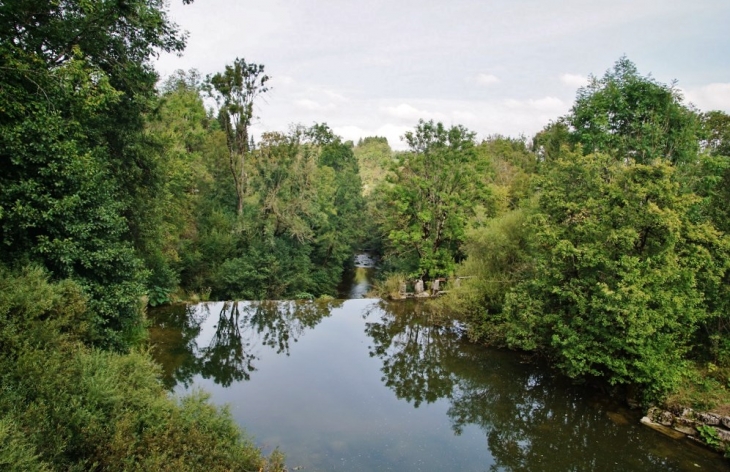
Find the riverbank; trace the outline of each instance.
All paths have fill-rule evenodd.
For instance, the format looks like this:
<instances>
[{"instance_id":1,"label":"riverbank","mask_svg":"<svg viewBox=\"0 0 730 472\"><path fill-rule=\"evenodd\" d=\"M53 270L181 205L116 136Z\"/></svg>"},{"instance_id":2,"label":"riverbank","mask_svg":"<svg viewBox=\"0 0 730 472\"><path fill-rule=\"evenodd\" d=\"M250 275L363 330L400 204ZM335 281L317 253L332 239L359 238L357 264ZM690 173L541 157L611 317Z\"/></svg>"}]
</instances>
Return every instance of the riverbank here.
<instances>
[{"instance_id":1,"label":"riverbank","mask_svg":"<svg viewBox=\"0 0 730 472\"><path fill-rule=\"evenodd\" d=\"M205 394L198 392L182 397L172 397L159 380L160 369L145 349L124 353L102 351L83 342L89 338L87 300L78 284L70 281L49 282L47 273L39 269L28 268L19 273L12 273L0 267L0 447L0 470L16 472L45 472L59 470L111 470L204 471L255 470L271 472L283 472L283 457L277 450L267 458L233 421L227 409L213 405Z\"/></svg>"},{"instance_id":2,"label":"riverbank","mask_svg":"<svg viewBox=\"0 0 730 472\"><path fill-rule=\"evenodd\" d=\"M643 424L671 437L680 438L686 437L730 458L730 393L726 386L730 381L727 376L729 371L710 364L705 366L695 365L678 389L671 393L659 405L650 407L642 419Z\"/></svg>"},{"instance_id":3,"label":"riverbank","mask_svg":"<svg viewBox=\"0 0 730 472\"><path fill-rule=\"evenodd\" d=\"M728 457L730 450L730 416L721 415L709 412L701 412L677 405L673 407L651 407L645 416L641 419L641 423L661 433L674 439L688 438Z\"/></svg>"}]
</instances>

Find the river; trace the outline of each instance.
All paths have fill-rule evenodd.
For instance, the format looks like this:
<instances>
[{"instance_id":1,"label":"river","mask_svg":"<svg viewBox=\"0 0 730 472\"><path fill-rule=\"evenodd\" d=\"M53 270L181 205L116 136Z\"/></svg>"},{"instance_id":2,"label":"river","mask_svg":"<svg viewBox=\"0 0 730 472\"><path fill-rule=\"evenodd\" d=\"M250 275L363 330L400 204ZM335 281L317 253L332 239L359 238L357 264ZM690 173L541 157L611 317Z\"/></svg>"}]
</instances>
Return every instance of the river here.
<instances>
[{"instance_id":1,"label":"river","mask_svg":"<svg viewBox=\"0 0 730 472\"><path fill-rule=\"evenodd\" d=\"M234 418L266 452L278 447L286 454L289 470L320 471L447 471L709 471L730 470L723 459L688 441L675 441L639 424L640 412L630 411L592 389L575 385L547 368L516 353L490 349L467 342L456 328L431 324L416 301L388 303L379 300L358 298L347 300L305 301L216 302L162 308L151 312L153 355L163 367L163 382L178 395L200 387L210 393L213 403L228 404ZM347 294L359 297L367 292L369 268L355 272Z\"/></svg>"}]
</instances>

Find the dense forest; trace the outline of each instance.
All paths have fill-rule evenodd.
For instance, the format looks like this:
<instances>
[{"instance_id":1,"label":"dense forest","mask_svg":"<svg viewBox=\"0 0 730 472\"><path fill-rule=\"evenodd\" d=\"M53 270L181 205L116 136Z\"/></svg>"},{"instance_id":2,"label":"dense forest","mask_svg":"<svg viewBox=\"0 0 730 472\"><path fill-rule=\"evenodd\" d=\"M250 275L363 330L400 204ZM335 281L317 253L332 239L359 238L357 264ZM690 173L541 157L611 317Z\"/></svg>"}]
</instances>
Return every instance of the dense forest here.
<instances>
[{"instance_id":1,"label":"dense forest","mask_svg":"<svg viewBox=\"0 0 730 472\"><path fill-rule=\"evenodd\" d=\"M150 61L158 52L182 52L186 38L167 17L162 0L102 2L20 0L0 3L0 385L0 465L11 470L97 470L142 469L279 470L284 467L278 452L265 459L239 431L226 412L208 405L203 395L177 401L169 396L145 348L145 307L180 301L331 298L358 247L381 255L379 292L384 296L415 280L448 279L447 294L429 304L434 314L463 321L473 341L538 353L565 375L631 387L645 403L672 397L685 402L725 402L730 381L730 208L730 116L720 111L702 112L685 102L677 89L640 73L626 57L578 91L573 108L532 137L490 136L482 140L464 126L420 121L403 138L409 150L395 153L385 138L372 136L355 143L341 139L325 124L299 125L253 137L254 106L270 89L265 67L236 57L220 72L203 77L195 71L181 71L161 82Z\"/></svg>"}]
</instances>

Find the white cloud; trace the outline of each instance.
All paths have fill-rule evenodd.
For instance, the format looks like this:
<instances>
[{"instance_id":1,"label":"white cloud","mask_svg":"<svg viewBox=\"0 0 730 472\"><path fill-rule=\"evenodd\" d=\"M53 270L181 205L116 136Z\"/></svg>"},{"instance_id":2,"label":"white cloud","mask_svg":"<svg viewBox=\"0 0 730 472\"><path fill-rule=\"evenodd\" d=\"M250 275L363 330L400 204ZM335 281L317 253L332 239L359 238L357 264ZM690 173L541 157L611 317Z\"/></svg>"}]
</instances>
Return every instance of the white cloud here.
<instances>
[{"instance_id":1,"label":"white cloud","mask_svg":"<svg viewBox=\"0 0 730 472\"><path fill-rule=\"evenodd\" d=\"M323 90L322 93L332 100L334 100L342 102L348 102L349 100L348 98L340 93L336 92L332 90Z\"/></svg>"},{"instance_id":2,"label":"white cloud","mask_svg":"<svg viewBox=\"0 0 730 472\"><path fill-rule=\"evenodd\" d=\"M559 114L566 112L569 108L569 104L555 97L549 96L537 99L530 99L524 100L508 99L504 100L504 104L507 108L530 111L531 110L542 112L552 112Z\"/></svg>"},{"instance_id":3,"label":"white cloud","mask_svg":"<svg viewBox=\"0 0 730 472\"><path fill-rule=\"evenodd\" d=\"M398 150L403 150L407 149L406 143L401 139L407 131L413 130L413 127L394 124L392 123L387 123L375 128L367 128L354 125L334 126L333 131L345 140L349 140L356 142L361 138L372 136L377 136L386 137L391 148Z\"/></svg>"},{"instance_id":4,"label":"white cloud","mask_svg":"<svg viewBox=\"0 0 730 472\"><path fill-rule=\"evenodd\" d=\"M358 126L350 125L343 126L337 126L332 128L335 134L343 138L344 141L351 140L357 142L360 138L368 136L370 134L366 130Z\"/></svg>"},{"instance_id":5,"label":"white cloud","mask_svg":"<svg viewBox=\"0 0 730 472\"><path fill-rule=\"evenodd\" d=\"M488 86L496 84L500 82L500 79L494 75L490 74L481 73L476 76L475 81L479 84L484 86Z\"/></svg>"},{"instance_id":6,"label":"white cloud","mask_svg":"<svg viewBox=\"0 0 730 472\"><path fill-rule=\"evenodd\" d=\"M474 120L479 117L474 113L469 111L459 110L455 110L451 113L451 117L454 119L456 123L465 122L469 122Z\"/></svg>"},{"instance_id":7,"label":"white cloud","mask_svg":"<svg viewBox=\"0 0 730 472\"><path fill-rule=\"evenodd\" d=\"M566 74L561 75L560 79L562 83L569 86L577 88L582 87L588 84L588 77L578 74L570 74L566 73Z\"/></svg>"},{"instance_id":8,"label":"white cloud","mask_svg":"<svg viewBox=\"0 0 730 472\"><path fill-rule=\"evenodd\" d=\"M389 115L393 117L405 119L418 119L421 113L422 112L410 105L403 103L396 106L383 107L382 111Z\"/></svg>"},{"instance_id":9,"label":"white cloud","mask_svg":"<svg viewBox=\"0 0 730 472\"><path fill-rule=\"evenodd\" d=\"M300 108L311 111L327 111L336 108L335 104L330 103L326 104L320 104L320 103L310 99L301 99L295 101L295 105Z\"/></svg>"},{"instance_id":10,"label":"white cloud","mask_svg":"<svg viewBox=\"0 0 730 472\"><path fill-rule=\"evenodd\" d=\"M431 111L424 109L420 109L406 103L402 103L396 106L390 106L382 107L380 110L388 116L415 123L418 119L425 119L444 120L448 116L443 113Z\"/></svg>"},{"instance_id":11,"label":"white cloud","mask_svg":"<svg viewBox=\"0 0 730 472\"><path fill-rule=\"evenodd\" d=\"M295 79L289 76L284 75L282 76L277 76L273 77L271 81L275 85L291 85L295 83Z\"/></svg>"},{"instance_id":12,"label":"white cloud","mask_svg":"<svg viewBox=\"0 0 730 472\"><path fill-rule=\"evenodd\" d=\"M401 139L407 131L411 131L414 127L391 124L385 124L376 129L373 135L386 137L391 148L398 150L403 150L407 149L406 143Z\"/></svg>"},{"instance_id":13,"label":"white cloud","mask_svg":"<svg viewBox=\"0 0 730 472\"><path fill-rule=\"evenodd\" d=\"M704 111L719 110L730 112L730 83L712 83L705 86L691 89L683 90L686 101L692 103Z\"/></svg>"}]
</instances>

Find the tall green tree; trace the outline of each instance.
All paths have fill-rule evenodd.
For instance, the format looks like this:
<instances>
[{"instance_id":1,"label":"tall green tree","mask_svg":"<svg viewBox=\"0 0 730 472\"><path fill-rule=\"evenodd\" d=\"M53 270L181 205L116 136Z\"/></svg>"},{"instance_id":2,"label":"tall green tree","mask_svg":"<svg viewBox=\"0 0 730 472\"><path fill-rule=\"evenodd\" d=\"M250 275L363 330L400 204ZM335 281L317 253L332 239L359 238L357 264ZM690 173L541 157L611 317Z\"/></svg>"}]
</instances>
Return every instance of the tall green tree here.
<instances>
[{"instance_id":1,"label":"tall green tree","mask_svg":"<svg viewBox=\"0 0 730 472\"><path fill-rule=\"evenodd\" d=\"M579 89L574 106L563 120L569 125L571 142L581 144L585 153L608 153L619 159L631 159L639 163L648 163L657 158L667 159L673 163L691 162L698 150L696 113L682 103L681 92L673 85L665 85L648 76L640 75L635 65L624 56L600 78L592 77L588 85Z\"/></svg>"},{"instance_id":2,"label":"tall green tree","mask_svg":"<svg viewBox=\"0 0 730 472\"><path fill-rule=\"evenodd\" d=\"M388 142L387 138L374 136L360 139L353 151L357 159L361 177L363 184L363 194L367 196L371 193L376 186L384 179L388 169L390 168L393 158L393 152Z\"/></svg>"},{"instance_id":3,"label":"tall green tree","mask_svg":"<svg viewBox=\"0 0 730 472\"><path fill-rule=\"evenodd\" d=\"M506 298L503 315L497 318L508 345L526 349L544 349L569 376L604 376L612 383L631 383L644 385L649 393L665 392L677 384L697 328L714 314L706 295L719 289L727 263L714 257L725 243L720 233L708 223L692 221L689 211L696 197L681 191L675 176L675 168L665 161L628 165L607 155L586 155L568 153L554 163L542 179L538 214L532 218L531 229L535 239L533 276L519 284Z\"/></svg>"},{"instance_id":4,"label":"tall green tree","mask_svg":"<svg viewBox=\"0 0 730 472\"><path fill-rule=\"evenodd\" d=\"M489 198L489 192L481 177L486 163L478 157L473 133L461 126L453 126L447 129L443 124L420 121L414 132L406 132L405 139L411 151L401 155L398 163L394 165L385 185L381 186L378 197L377 215L387 246L388 256L392 259L400 260L403 268L412 275L435 277L451 274L460 255L459 248L464 239L468 218L474 214L476 206Z\"/></svg>"},{"instance_id":5,"label":"tall green tree","mask_svg":"<svg viewBox=\"0 0 730 472\"><path fill-rule=\"evenodd\" d=\"M325 217L314 224L317 233L313 254L313 260L318 269L314 276L318 285L331 289L340 281L343 267L347 261L351 260L353 252L364 237L364 227L362 220L365 210L365 202L359 164L351 142L344 142L325 124L318 124L310 128L307 133L312 145L317 149L320 172L329 173L333 176L330 193L325 186L319 193L325 198L320 200L322 208L326 208Z\"/></svg>"},{"instance_id":6,"label":"tall green tree","mask_svg":"<svg viewBox=\"0 0 730 472\"><path fill-rule=\"evenodd\" d=\"M264 72L264 65L248 63L242 58L237 58L232 65L226 65L224 72L212 75L207 78L207 89L211 97L215 99L219 108L219 120L222 128L226 134L229 156L229 166L235 185L237 197L237 211L240 216L243 212L243 203L247 190L247 180L246 159L251 149L251 137L249 133L249 128L254 117L254 99L270 90L267 85L269 78Z\"/></svg>"},{"instance_id":7,"label":"tall green tree","mask_svg":"<svg viewBox=\"0 0 730 472\"><path fill-rule=\"evenodd\" d=\"M148 207L146 219L154 224L158 234L145 245L143 254L145 262L151 273L148 280L149 302L153 305L169 301L169 295L177 289L181 282L180 273L183 268L182 259L187 256L198 231L198 217L203 199L209 197L209 188L214 182L210 169L215 166L208 152L212 132L209 128L212 121L207 115L200 92L200 78L196 71L185 72L179 71L166 80L162 86L158 105L149 116L146 136L153 144L158 153L158 167L161 174L162 183L157 188L154 197L155 204Z\"/></svg>"},{"instance_id":8,"label":"tall green tree","mask_svg":"<svg viewBox=\"0 0 730 472\"><path fill-rule=\"evenodd\" d=\"M730 115L721 111L716 110L700 114L700 144L702 149L712 155L730 157Z\"/></svg>"},{"instance_id":9,"label":"tall green tree","mask_svg":"<svg viewBox=\"0 0 730 472\"><path fill-rule=\"evenodd\" d=\"M145 273L136 251L152 233L144 215L150 204L149 195L160 181L156 157L144 137L144 116L153 101L157 77L149 59L159 51L181 51L185 38L167 18L162 1L88 2L67 0L52 2L22 0L0 4L0 168L0 208L0 259L9 264L38 263L50 269L56 278L74 277L91 297L89 308L94 314L92 342L121 349L143 330L138 301L144 290Z\"/></svg>"}]
</instances>

